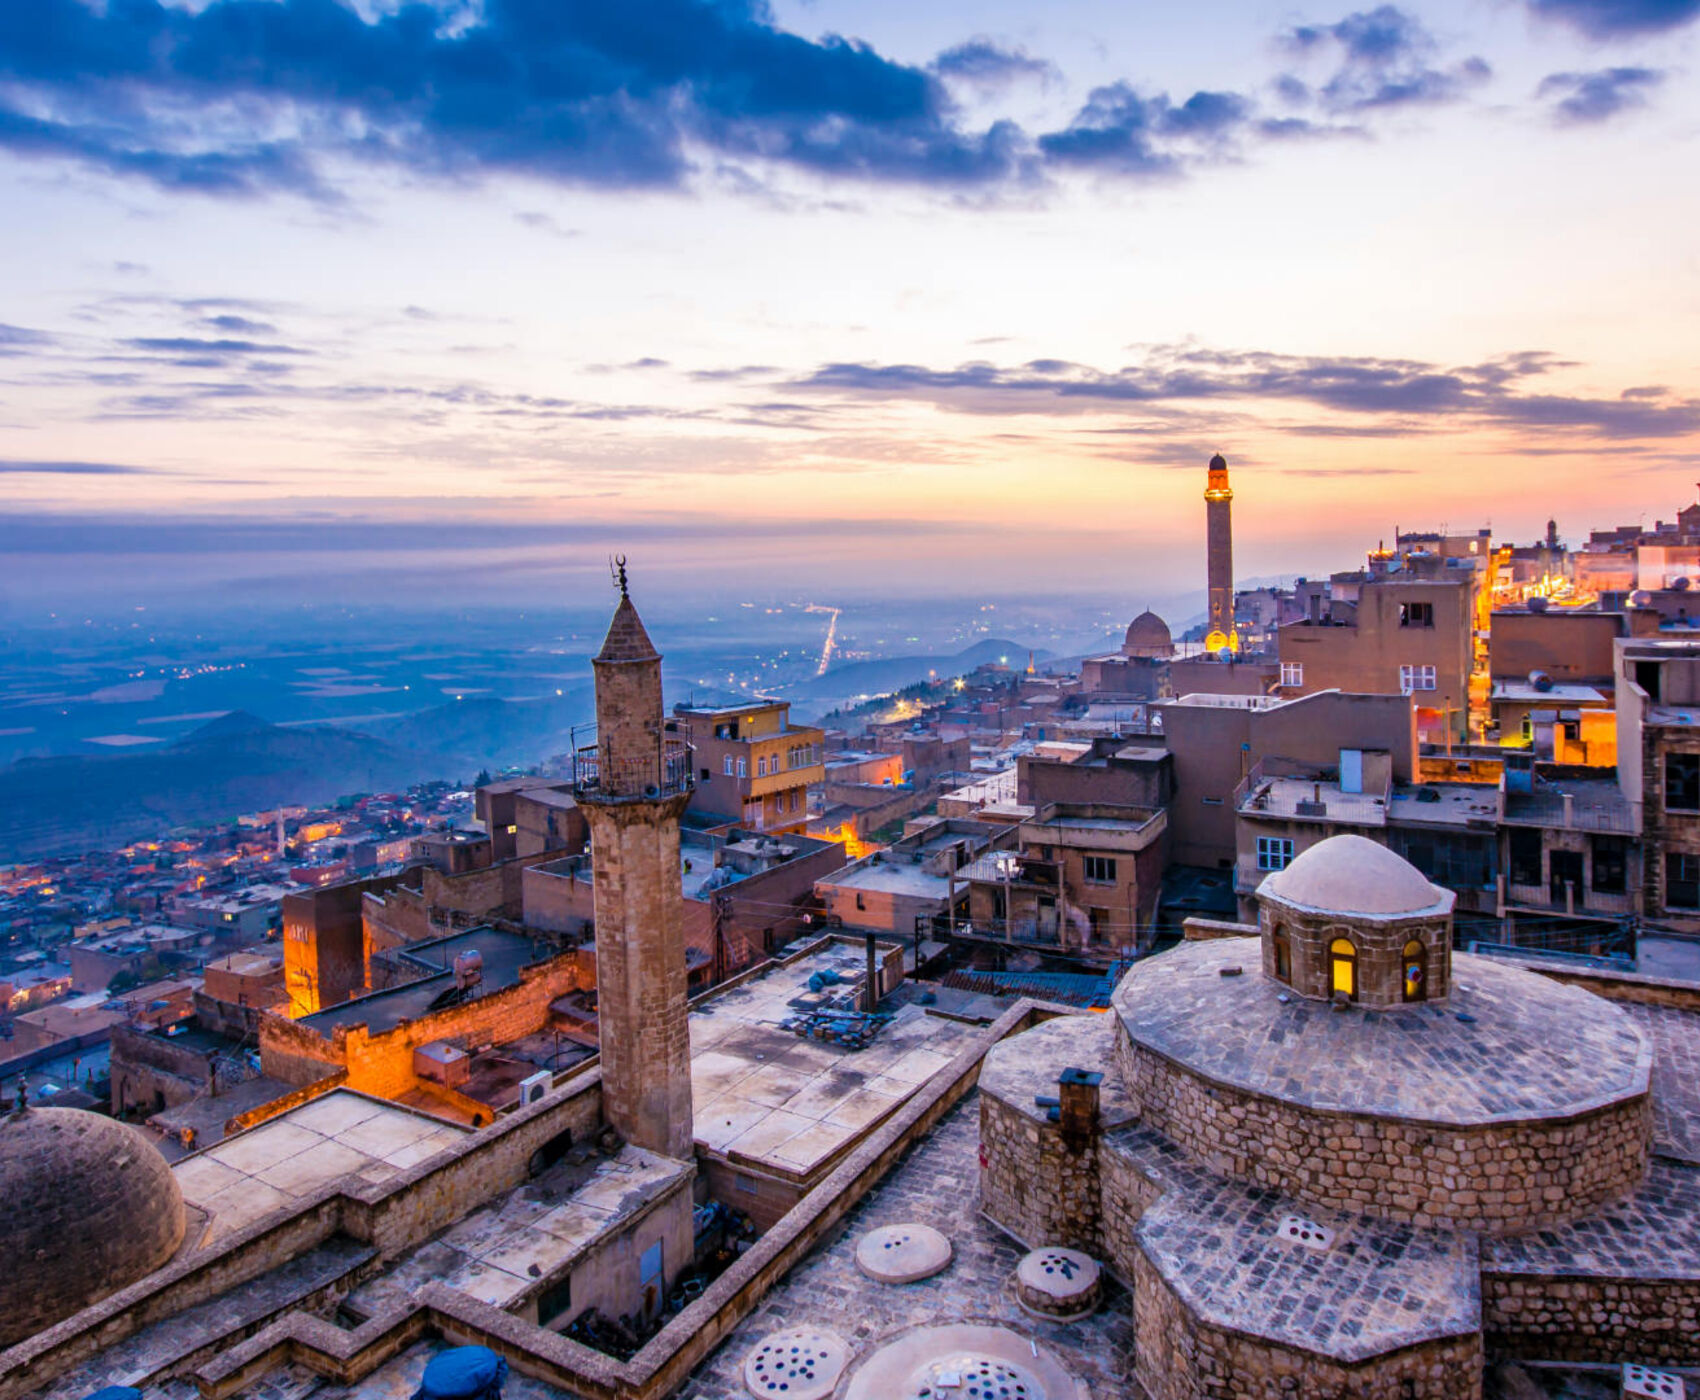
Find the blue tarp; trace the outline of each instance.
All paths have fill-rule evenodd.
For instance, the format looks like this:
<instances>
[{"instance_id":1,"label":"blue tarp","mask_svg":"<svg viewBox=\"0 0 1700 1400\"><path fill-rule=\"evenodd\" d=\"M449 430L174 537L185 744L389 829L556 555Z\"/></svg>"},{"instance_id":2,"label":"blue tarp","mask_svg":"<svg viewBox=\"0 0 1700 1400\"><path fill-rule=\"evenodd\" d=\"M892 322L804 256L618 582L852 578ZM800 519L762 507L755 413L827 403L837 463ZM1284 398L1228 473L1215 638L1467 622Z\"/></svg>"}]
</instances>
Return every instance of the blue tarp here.
<instances>
[{"instance_id":1,"label":"blue tarp","mask_svg":"<svg viewBox=\"0 0 1700 1400\"><path fill-rule=\"evenodd\" d=\"M420 1385L411 1400L498 1400L508 1369L506 1361L482 1345L447 1349L434 1357L426 1366Z\"/></svg>"},{"instance_id":2,"label":"blue tarp","mask_svg":"<svg viewBox=\"0 0 1700 1400\"><path fill-rule=\"evenodd\" d=\"M115 1385L102 1388L86 1396L83 1400L143 1400L143 1391L132 1387Z\"/></svg>"}]
</instances>

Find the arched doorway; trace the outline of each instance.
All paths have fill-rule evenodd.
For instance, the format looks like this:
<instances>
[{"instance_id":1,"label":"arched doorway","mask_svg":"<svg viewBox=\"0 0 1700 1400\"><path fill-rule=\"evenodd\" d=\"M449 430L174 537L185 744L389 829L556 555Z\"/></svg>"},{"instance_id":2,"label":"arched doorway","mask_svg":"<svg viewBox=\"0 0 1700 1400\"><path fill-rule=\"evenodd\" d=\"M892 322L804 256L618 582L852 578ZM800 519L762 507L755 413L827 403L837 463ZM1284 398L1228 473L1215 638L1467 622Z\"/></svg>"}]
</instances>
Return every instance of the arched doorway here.
<instances>
[{"instance_id":1,"label":"arched doorway","mask_svg":"<svg viewBox=\"0 0 1700 1400\"><path fill-rule=\"evenodd\" d=\"M1350 999L1355 999L1357 978L1356 973L1357 952L1355 946L1349 939L1341 937L1332 940L1329 951L1330 969L1330 992L1336 995L1343 994Z\"/></svg>"},{"instance_id":2,"label":"arched doorway","mask_svg":"<svg viewBox=\"0 0 1700 1400\"><path fill-rule=\"evenodd\" d=\"M1292 979L1290 946L1284 926L1277 925L1271 939L1275 977L1280 981L1290 985Z\"/></svg>"}]
</instances>

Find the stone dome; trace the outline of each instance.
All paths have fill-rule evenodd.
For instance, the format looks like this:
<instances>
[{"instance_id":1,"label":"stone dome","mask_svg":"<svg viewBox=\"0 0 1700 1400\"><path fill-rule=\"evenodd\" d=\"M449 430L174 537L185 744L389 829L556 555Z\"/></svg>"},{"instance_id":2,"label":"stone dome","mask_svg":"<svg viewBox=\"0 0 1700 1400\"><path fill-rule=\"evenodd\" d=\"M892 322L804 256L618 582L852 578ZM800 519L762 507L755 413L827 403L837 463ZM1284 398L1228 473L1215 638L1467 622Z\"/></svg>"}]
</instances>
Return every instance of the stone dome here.
<instances>
[{"instance_id":1,"label":"stone dome","mask_svg":"<svg viewBox=\"0 0 1700 1400\"><path fill-rule=\"evenodd\" d=\"M0 1349L30 1337L100 1299L143 1278L169 1260L183 1241L186 1225L185 1205L174 1175L157 1149L134 1129L107 1117L76 1109L31 1108L0 1119L0 1251L7 1273L7 1307L0 1314Z\"/></svg>"},{"instance_id":2,"label":"stone dome","mask_svg":"<svg viewBox=\"0 0 1700 1400\"><path fill-rule=\"evenodd\" d=\"M1258 890L1259 898L1270 897L1305 909L1346 916L1396 917L1430 911L1451 903L1452 895L1429 882L1414 866L1381 844L1353 833L1331 837L1302 852L1286 868L1267 877Z\"/></svg>"},{"instance_id":3,"label":"stone dome","mask_svg":"<svg viewBox=\"0 0 1700 1400\"><path fill-rule=\"evenodd\" d=\"M1122 651L1126 657L1166 658L1172 655L1173 647L1170 629L1161 617L1148 610L1143 612L1130 623L1126 631Z\"/></svg>"}]
</instances>

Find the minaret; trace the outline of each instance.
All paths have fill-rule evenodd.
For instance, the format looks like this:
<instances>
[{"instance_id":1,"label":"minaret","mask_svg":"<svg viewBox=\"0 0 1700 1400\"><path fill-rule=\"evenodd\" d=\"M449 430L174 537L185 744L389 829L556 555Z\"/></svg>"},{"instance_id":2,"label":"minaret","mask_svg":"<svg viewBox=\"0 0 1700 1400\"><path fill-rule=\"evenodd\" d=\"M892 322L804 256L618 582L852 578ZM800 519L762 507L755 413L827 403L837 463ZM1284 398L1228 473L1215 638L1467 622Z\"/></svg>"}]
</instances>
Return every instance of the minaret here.
<instances>
[{"instance_id":1,"label":"minaret","mask_svg":"<svg viewBox=\"0 0 1700 1400\"><path fill-rule=\"evenodd\" d=\"M1234 624L1234 586L1232 559L1231 496L1226 458L1217 453L1210 460L1205 494L1207 521L1207 606L1208 616L1206 646L1211 653L1226 648L1238 652L1239 641Z\"/></svg>"},{"instance_id":2,"label":"minaret","mask_svg":"<svg viewBox=\"0 0 1700 1400\"><path fill-rule=\"evenodd\" d=\"M692 1156L693 1114L687 1011L687 980L682 909L679 820L691 796L689 750L664 733L660 659L629 597L623 559L619 563L620 600L600 653L593 659L599 743L575 757L575 796L591 828L602 1089L605 1120L628 1142L669 1157L688 1160Z\"/></svg>"}]
</instances>

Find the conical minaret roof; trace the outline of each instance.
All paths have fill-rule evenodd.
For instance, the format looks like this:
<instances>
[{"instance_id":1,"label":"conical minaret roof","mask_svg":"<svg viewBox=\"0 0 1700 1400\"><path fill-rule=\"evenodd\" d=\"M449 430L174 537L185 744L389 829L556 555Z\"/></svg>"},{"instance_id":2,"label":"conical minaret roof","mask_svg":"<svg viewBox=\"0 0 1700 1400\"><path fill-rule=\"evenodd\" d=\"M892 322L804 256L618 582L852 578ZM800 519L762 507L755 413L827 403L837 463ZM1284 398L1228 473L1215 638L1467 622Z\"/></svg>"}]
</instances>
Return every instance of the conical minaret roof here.
<instances>
[{"instance_id":1,"label":"conical minaret roof","mask_svg":"<svg viewBox=\"0 0 1700 1400\"><path fill-rule=\"evenodd\" d=\"M628 595L622 587L620 600L600 651L594 659L598 662L654 661L661 659Z\"/></svg>"}]
</instances>

